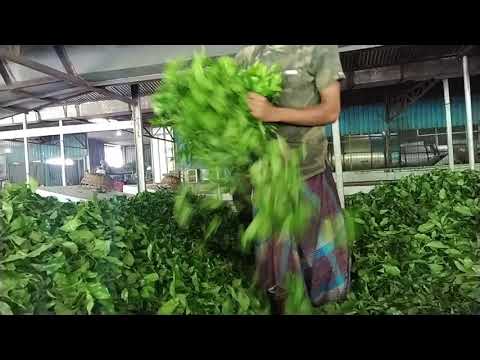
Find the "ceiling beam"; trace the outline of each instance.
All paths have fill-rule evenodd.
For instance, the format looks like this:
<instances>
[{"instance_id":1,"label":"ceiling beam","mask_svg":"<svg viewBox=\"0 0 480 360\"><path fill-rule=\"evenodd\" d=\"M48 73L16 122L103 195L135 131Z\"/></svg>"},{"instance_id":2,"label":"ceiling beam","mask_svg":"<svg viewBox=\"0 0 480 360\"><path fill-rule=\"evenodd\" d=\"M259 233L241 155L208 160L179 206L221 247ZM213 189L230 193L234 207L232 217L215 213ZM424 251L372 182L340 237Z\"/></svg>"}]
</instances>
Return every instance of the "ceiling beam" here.
<instances>
[{"instance_id":1,"label":"ceiling beam","mask_svg":"<svg viewBox=\"0 0 480 360\"><path fill-rule=\"evenodd\" d=\"M6 140L27 137L33 137L50 136L64 134L72 134L96 132L133 129L133 121L129 120L130 121L123 121L99 123L96 124L92 123L76 125L69 125L60 127L58 126L54 126L35 128L29 128L25 130L14 130L0 131L0 140Z\"/></svg>"},{"instance_id":2,"label":"ceiling beam","mask_svg":"<svg viewBox=\"0 0 480 360\"><path fill-rule=\"evenodd\" d=\"M36 111L52 105L59 104L65 101L70 99L81 95L85 93L89 93L91 91L83 89L85 90L83 90L78 92L76 92L73 94L68 95L68 96L61 99L55 99L47 103L33 108L28 110L29 111Z\"/></svg>"},{"instance_id":3,"label":"ceiling beam","mask_svg":"<svg viewBox=\"0 0 480 360\"><path fill-rule=\"evenodd\" d=\"M0 59L0 75L3 79L6 85L8 85L12 84L13 80L12 81L12 76L9 71L4 60L2 59Z\"/></svg>"},{"instance_id":4,"label":"ceiling beam","mask_svg":"<svg viewBox=\"0 0 480 360\"><path fill-rule=\"evenodd\" d=\"M16 114L16 112L10 108L8 108L0 106L0 111L5 111L10 113L13 114L9 116L12 116Z\"/></svg>"},{"instance_id":5,"label":"ceiling beam","mask_svg":"<svg viewBox=\"0 0 480 360\"><path fill-rule=\"evenodd\" d=\"M0 74L4 80L7 85L12 85L15 81L14 77L4 59L0 59ZM13 89L12 92L19 95L24 96L30 99L40 101L47 102L55 100L55 99L50 98L46 95L41 98L31 94L29 92L18 89ZM17 104L16 102L10 104L6 103L0 104L3 107L10 107ZM28 111L28 109L20 107L16 107L11 109L16 111L21 108L23 111Z\"/></svg>"},{"instance_id":6,"label":"ceiling beam","mask_svg":"<svg viewBox=\"0 0 480 360\"><path fill-rule=\"evenodd\" d=\"M95 82L92 82L91 85L98 86L110 86L126 84L140 83L140 82L160 80L164 78L164 74L162 73L157 73L155 74L145 75L132 77L122 78L115 79Z\"/></svg>"},{"instance_id":7,"label":"ceiling beam","mask_svg":"<svg viewBox=\"0 0 480 360\"><path fill-rule=\"evenodd\" d=\"M0 85L0 92L3 91L12 91L17 89L21 89L30 87L42 85L55 83L62 82L62 80L56 79L52 77L44 77L42 78L24 81L21 81L15 82L9 85Z\"/></svg>"},{"instance_id":8,"label":"ceiling beam","mask_svg":"<svg viewBox=\"0 0 480 360\"><path fill-rule=\"evenodd\" d=\"M0 103L0 106L4 106L6 107L15 105L34 100L41 100L46 102L49 104L57 102L61 102L64 100L90 92L89 90L86 90L82 87L76 87L72 88L54 91L37 96L33 96L25 92L26 97L18 99L3 103ZM67 95L66 97L59 99L55 97L61 95Z\"/></svg>"},{"instance_id":9,"label":"ceiling beam","mask_svg":"<svg viewBox=\"0 0 480 360\"><path fill-rule=\"evenodd\" d=\"M111 98L131 104L133 104L133 99L114 93L105 89L93 86L88 82L74 75L68 74L45 65L23 57L21 56L16 56L4 51L0 51L0 58L8 59L7 60L18 64L61 80L68 82L74 85L83 87L88 90L99 93L109 98Z\"/></svg>"},{"instance_id":10,"label":"ceiling beam","mask_svg":"<svg viewBox=\"0 0 480 360\"><path fill-rule=\"evenodd\" d=\"M82 89L81 91L79 90L72 94L69 94L68 96L61 99L55 99L43 104L30 109L17 107L9 105L8 108L4 108L0 106L0 110L4 110L8 111L12 113L13 114L9 116L13 116L18 114L27 113L33 111L37 111L47 107L50 106L62 103L63 102L70 99L81 95L90 92L89 90Z\"/></svg>"},{"instance_id":11,"label":"ceiling beam","mask_svg":"<svg viewBox=\"0 0 480 360\"><path fill-rule=\"evenodd\" d=\"M10 71L5 61L4 60L0 58L0 75L3 79L5 83L5 84L9 85L13 83L14 81L13 76ZM12 112L14 115L19 109L22 113L23 112L28 110L20 107L13 107L7 108L8 106L9 105L1 104L1 109L4 110ZM20 90L14 90L16 91L14 92L18 91Z\"/></svg>"},{"instance_id":12,"label":"ceiling beam","mask_svg":"<svg viewBox=\"0 0 480 360\"><path fill-rule=\"evenodd\" d=\"M4 107L2 104L2 109L13 112L12 113L12 116L15 115L23 113L27 113L32 110L29 110L31 109L16 106L12 106ZM43 104L42 106L44 106Z\"/></svg>"},{"instance_id":13,"label":"ceiling beam","mask_svg":"<svg viewBox=\"0 0 480 360\"><path fill-rule=\"evenodd\" d=\"M343 52L347 52L361 50L378 47L385 46L383 45L344 45L339 47L338 49L340 53Z\"/></svg>"},{"instance_id":14,"label":"ceiling beam","mask_svg":"<svg viewBox=\"0 0 480 360\"><path fill-rule=\"evenodd\" d=\"M72 75L77 76L78 75L67 53L64 45L55 45L54 48L55 51L62 64L67 72L68 73Z\"/></svg>"}]
</instances>

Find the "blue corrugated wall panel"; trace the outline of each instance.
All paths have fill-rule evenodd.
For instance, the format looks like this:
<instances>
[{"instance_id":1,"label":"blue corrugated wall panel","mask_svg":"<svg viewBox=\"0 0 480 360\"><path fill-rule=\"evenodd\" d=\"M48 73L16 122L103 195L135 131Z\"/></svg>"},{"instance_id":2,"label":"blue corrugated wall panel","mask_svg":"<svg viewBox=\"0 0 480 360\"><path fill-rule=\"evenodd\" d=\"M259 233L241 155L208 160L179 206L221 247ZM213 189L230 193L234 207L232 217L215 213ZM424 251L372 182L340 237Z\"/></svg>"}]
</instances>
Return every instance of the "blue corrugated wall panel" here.
<instances>
[{"instance_id":1,"label":"blue corrugated wall panel","mask_svg":"<svg viewBox=\"0 0 480 360\"><path fill-rule=\"evenodd\" d=\"M385 107L382 103L373 105L366 105L350 106L343 108L340 118L340 129L341 135L360 135L381 133L388 128L384 121L385 115ZM443 98L435 99L423 99L408 107L406 111L393 121L390 126L391 130L426 129L445 127L445 107ZM452 126L464 126L466 117L465 102L464 97L451 97L451 104ZM472 115L474 124L480 124L480 95L472 95ZM326 129L327 136L331 136L331 126L327 126Z\"/></svg>"},{"instance_id":2,"label":"blue corrugated wall panel","mask_svg":"<svg viewBox=\"0 0 480 360\"><path fill-rule=\"evenodd\" d=\"M419 101L411 106L392 123L392 128L409 129L426 129L438 127L445 127L445 107L443 99L428 99ZM452 126L464 126L466 118L466 110L464 97L452 97L451 102L451 106ZM480 124L480 96L472 96L472 115L474 124Z\"/></svg>"},{"instance_id":3,"label":"blue corrugated wall panel","mask_svg":"<svg viewBox=\"0 0 480 360\"><path fill-rule=\"evenodd\" d=\"M385 118L385 108L383 104L374 104L370 105L361 105L345 107L342 111L340 117L340 131L342 135L360 135L382 133L386 128L384 120ZM327 136L331 136L331 125L325 127Z\"/></svg>"}]
</instances>

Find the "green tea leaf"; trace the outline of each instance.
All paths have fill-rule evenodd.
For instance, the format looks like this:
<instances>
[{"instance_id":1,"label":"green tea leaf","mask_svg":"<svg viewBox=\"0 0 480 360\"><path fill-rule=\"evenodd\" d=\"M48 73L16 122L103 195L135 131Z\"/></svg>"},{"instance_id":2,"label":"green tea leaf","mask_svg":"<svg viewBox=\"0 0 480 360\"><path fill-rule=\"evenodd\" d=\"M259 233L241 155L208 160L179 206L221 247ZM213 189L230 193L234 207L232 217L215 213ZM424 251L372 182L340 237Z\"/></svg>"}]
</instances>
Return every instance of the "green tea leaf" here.
<instances>
[{"instance_id":1,"label":"green tea leaf","mask_svg":"<svg viewBox=\"0 0 480 360\"><path fill-rule=\"evenodd\" d=\"M386 273L393 276L400 276L401 272L399 268L396 266L388 265L384 265L383 267Z\"/></svg>"},{"instance_id":2,"label":"green tea leaf","mask_svg":"<svg viewBox=\"0 0 480 360\"><path fill-rule=\"evenodd\" d=\"M110 298L110 294L108 289L106 287L99 283L91 283L87 285L88 290L94 298L98 299L99 300L106 300Z\"/></svg>"},{"instance_id":3,"label":"green tea leaf","mask_svg":"<svg viewBox=\"0 0 480 360\"><path fill-rule=\"evenodd\" d=\"M147 283L151 283L155 282L159 280L159 277L157 273L153 273L146 275L144 278L144 282Z\"/></svg>"},{"instance_id":4,"label":"green tea leaf","mask_svg":"<svg viewBox=\"0 0 480 360\"><path fill-rule=\"evenodd\" d=\"M149 260L152 260L152 256L153 244L149 244L147 248L147 256ZM128 261L130 262L133 266L133 256L132 259ZM131 266L130 264L129 266ZM128 263L127 264L128 266Z\"/></svg>"},{"instance_id":5,"label":"green tea leaf","mask_svg":"<svg viewBox=\"0 0 480 360\"><path fill-rule=\"evenodd\" d=\"M73 242L67 241L63 243L62 242L62 246L68 250L72 254L77 254L78 252L78 248L76 244Z\"/></svg>"},{"instance_id":6,"label":"green tea leaf","mask_svg":"<svg viewBox=\"0 0 480 360\"><path fill-rule=\"evenodd\" d=\"M418 231L422 233L428 233L432 231L435 227L435 224L429 222L424 224L423 224L418 227Z\"/></svg>"},{"instance_id":7,"label":"green tea leaf","mask_svg":"<svg viewBox=\"0 0 480 360\"><path fill-rule=\"evenodd\" d=\"M0 301L0 315L13 315L13 313L10 307L7 303Z\"/></svg>"},{"instance_id":8,"label":"green tea leaf","mask_svg":"<svg viewBox=\"0 0 480 360\"><path fill-rule=\"evenodd\" d=\"M429 266L433 273L437 273L437 274L442 272L444 268L442 265L438 264L429 264Z\"/></svg>"},{"instance_id":9,"label":"green tea leaf","mask_svg":"<svg viewBox=\"0 0 480 360\"><path fill-rule=\"evenodd\" d=\"M446 198L446 193L445 189L441 189L439 193L439 197L441 200L445 200Z\"/></svg>"},{"instance_id":10,"label":"green tea leaf","mask_svg":"<svg viewBox=\"0 0 480 360\"><path fill-rule=\"evenodd\" d=\"M179 304L177 299L171 299L163 304L158 311L158 314L161 315L172 315Z\"/></svg>"},{"instance_id":11,"label":"green tea leaf","mask_svg":"<svg viewBox=\"0 0 480 360\"><path fill-rule=\"evenodd\" d=\"M11 202L3 201L2 204L2 208L3 212L5 215L6 222L9 223L11 222L13 215L13 207Z\"/></svg>"},{"instance_id":12,"label":"green tea leaf","mask_svg":"<svg viewBox=\"0 0 480 360\"><path fill-rule=\"evenodd\" d=\"M60 229L68 233L72 233L72 232L76 231L79 226L82 225L81 221L77 218L75 217L64 224Z\"/></svg>"},{"instance_id":13,"label":"green tea leaf","mask_svg":"<svg viewBox=\"0 0 480 360\"><path fill-rule=\"evenodd\" d=\"M94 233L92 231L85 229L80 229L69 233L69 236L71 240L77 243L86 243L92 241L95 237Z\"/></svg>"},{"instance_id":14,"label":"green tea leaf","mask_svg":"<svg viewBox=\"0 0 480 360\"><path fill-rule=\"evenodd\" d=\"M452 209L456 212L462 215L467 216L473 216L473 214L470 209L469 207L465 206L456 206Z\"/></svg>"},{"instance_id":15,"label":"green tea leaf","mask_svg":"<svg viewBox=\"0 0 480 360\"><path fill-rule=\"evenodd\" d=\"M442 243L443 242L437 241L432 241L425 245L427 246L427 247L440 249L441 248L449 248L449 246Z\"/></svg>"},{"instance_id":16,"label":"green tea leaf","mask_svg":"<svg viewBox=\"0 0 480 360\"><path fill-rule=\"evenodd\" d=\"M128 288L127 290L126 288L122 290L121 295L121 299L125 301L128 301L128 294L129 296Z\"/></svg>"},{"instance_id":17,"label":"green tea leaf","mask_svg":"<svg viewBox=\"0 0 480 360\"><path fill-rule=\"evenodd\" d=\"M431 240L432 239L428 236L424 234L415 234L414 239L421 242L426 242Z\"/></svg>"},{"instance_id":18,"label":"green tea leaf","mask_svg":"<svg viewBox=\"0 0 480 360\"><path fill-rule=\"evenodd\" d=\"M90 293L90 292L87 291L86 294L86 308L88 315L91 315L92 310L94 306L94 299Z\"/></svg>"},{"instance_id":19,"label":"green tea leaf","mask_svg":"<svg viewBox=\"0 0 480 360\"><path fill-rule=\"evenodd\" d=\"M132 256L131 252L127 252L124 258L123 257L123 262L128 266L133 266L135 261L133 255Z\"/></svg>"}]
</instances>

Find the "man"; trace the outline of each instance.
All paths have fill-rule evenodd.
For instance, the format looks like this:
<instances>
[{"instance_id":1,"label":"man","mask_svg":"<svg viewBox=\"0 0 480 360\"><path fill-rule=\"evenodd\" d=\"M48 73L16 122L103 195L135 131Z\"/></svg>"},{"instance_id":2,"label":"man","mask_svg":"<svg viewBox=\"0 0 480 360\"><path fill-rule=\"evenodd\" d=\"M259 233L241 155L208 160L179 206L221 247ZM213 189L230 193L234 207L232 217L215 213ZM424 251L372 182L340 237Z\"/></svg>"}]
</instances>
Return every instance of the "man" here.
<instances>
[{"instance_id":1,"label":"man","mask_svg":"<svg viewBox=\"0 0 480 360\"><path fill-rule=\"evenodd\" d=\"M340 80L345 79L336 45L252 45L244 48L237 54L236 59L241 66L248 66L257 61L270 65L277 64L282 68L284 78L283 91L279 99L273 104L261 95L253 93L248 94L247 102L253 116L261 121L278 125L280 134L293 149L303 145L306 152L300 168L310 191L320 202L320 207L312 219L310 228L299 241L274 239L261 245L258 250L257 269L257 282L271 296L274 313L283 314L287 295L285 280L288 272L293 272L303 277L312 304L317 306L344 297L348 291L350 279L350 261L345 241L346 234L341 213L341 207L332 174L326 162L328 144L324 127L337 121L340 113Z\"/></svg>"}]
</instances>

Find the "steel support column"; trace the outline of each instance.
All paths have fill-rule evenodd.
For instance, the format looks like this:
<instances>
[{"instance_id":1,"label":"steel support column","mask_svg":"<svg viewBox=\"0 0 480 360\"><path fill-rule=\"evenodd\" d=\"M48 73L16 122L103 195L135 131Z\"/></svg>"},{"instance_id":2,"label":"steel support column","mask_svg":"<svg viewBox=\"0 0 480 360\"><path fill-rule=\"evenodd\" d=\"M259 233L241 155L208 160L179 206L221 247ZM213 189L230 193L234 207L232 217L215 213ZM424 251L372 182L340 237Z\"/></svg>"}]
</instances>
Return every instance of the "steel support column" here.
<instances>
[{"instance_id":1,"label":"steel support column","mask_svg":"<svg viewBox=\"0 0 480 360\"><path fill-rule=\"evenodd\" d=\"M88 133L85 133L86 149L86 171L87 169L88 173L91 173L90 156L90 150L88 140Z\"/></svg>"},{"instance_id":2,"label":"steel support column","mask_svg":"<svg viewBox=\"0 0 480 360\"><path fill-rule=\"evenodd\" d=\"M468 66L468 60L467 56L463 56L462 60L463 66L464 89L465 91L466 117L466 128L468 149L468 153L469 163L470 169L475 170L475 157L473 135L473 131L472 108L471 101L470 78Z\"/></svg>"},{"instance_id":3,"label":"steel support column","mask_svg":"<svg viewBox=\"0 0 480 360\"><path fill-rule=\"evenodd\" d=\"M164 148L165 164L166 168L165 166L166 171L165 174L168 174L169 172L169 157L168 157L166 141L164 141ZM162 136L165 140L166 138L166 133L165 128L162 128L163 133Z\"/></svg>"},{"instance_id":4,"label":"steel support column","mask_svg":"<svg viewBox=\"0 0 480 360\"><path fill-rule=\"evenodd\" d=\"M153 137L150 141L151 146L152 158L152 163L153 177L154 183L160 183L162 178L162 171L160 149L160 140ZM157 138L160 134L160 130L161 129L157 128L152 129L152 135Z\"/></svg>"},{"instance_id":5,"label":"steel support column","mask_svg":"<svg viewBox=\"0 0 480 360\"><path fill-rule=\"evenodd\" d=\"M66 180L66 161L65 157L64 140L64 136L63 132L64 131L60 131L60 142L61 162L61 170L62 182L62 186L66 186L67 185ZM59 126L61 130L62 130L63 126L63 122L61 119L59 122Z\"/></svg>"},{"instance_id":6,"label":"steel support column","mask_svg":"<svg viewBox=\"0 0 480 360\"><path fill-rule=\"evenodd\" d=\"M385 132L385 166L386 168L390 168L392 163L391 152L391 132L389 127Z\"/></svg>"},{"instance_id":7,"label":"steel support column","mask_svg":"<svg viewBox=\"0 0 480 360\"><path fill-rule=\"evenodd\" d=\"M341 142L339 122L339 118L337 121L332 124L332 133L333 143L335 162L335 171L337 190L342 208L346 207L345 206L344 192L343 175L342 159Z\"/></svg>"},{"instance_id":8,"label":"steel support column","mask_svg":"<svg viewBox=\"0 0 480 360\"><path fill-rule=\"evenodd\" d=\"M138 193L146 191L145 173L144 158L143 135L143 125L138 84L132 84L131 87L131 92L133 101L132 110L132 119L134 123L134 131L136 151L137 173L137 179Z\"/></svg>"},{"instance_id":9,"label":"steel support column","mask_svg":"<svg viewBox=\"0 0 480 360\"><path fill-rule=\"evenodd\" d=\"M453 137L452 132L451 109L450 100L449 87L449 83L448 79L443 79L444 98L446 118L447 143L448 149L448 156L449 168L454 171L454 160Z\"/></svg>"},{"instance_id":10,"label":"steel support column","mask_svg":"<svg viewBox=\"0 0 480 360\"><path fill-rule=\"evenodd\" d=\"M27 185L30 181L29 161L28 144L28 139L25 135L23 138L24 146L24 159L25 163L26 179L26 180ZM23 129L24 133L27 128L27 114L24 114L23 123Z\"/></svg>"}]
</instances>

